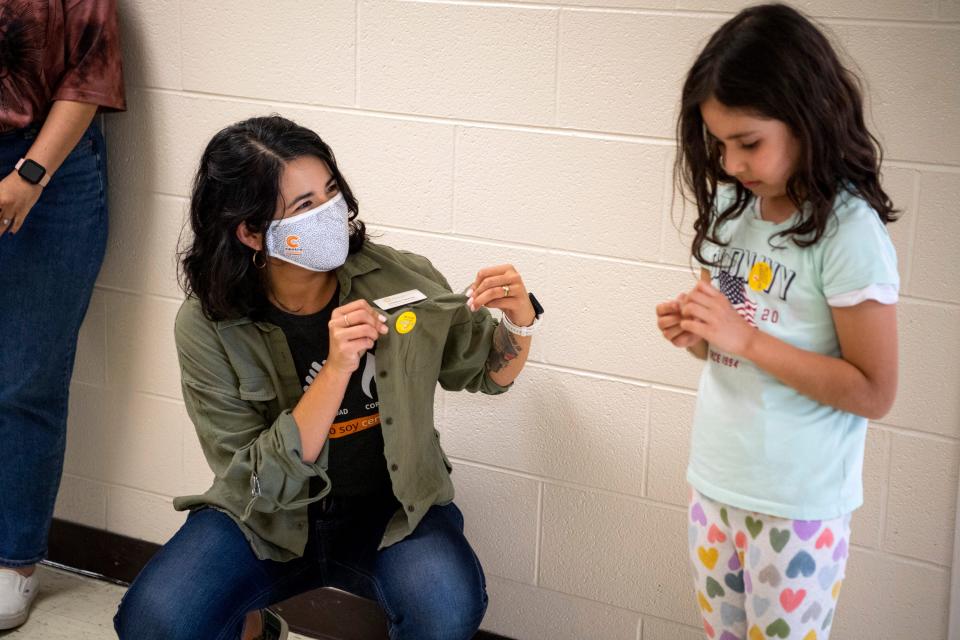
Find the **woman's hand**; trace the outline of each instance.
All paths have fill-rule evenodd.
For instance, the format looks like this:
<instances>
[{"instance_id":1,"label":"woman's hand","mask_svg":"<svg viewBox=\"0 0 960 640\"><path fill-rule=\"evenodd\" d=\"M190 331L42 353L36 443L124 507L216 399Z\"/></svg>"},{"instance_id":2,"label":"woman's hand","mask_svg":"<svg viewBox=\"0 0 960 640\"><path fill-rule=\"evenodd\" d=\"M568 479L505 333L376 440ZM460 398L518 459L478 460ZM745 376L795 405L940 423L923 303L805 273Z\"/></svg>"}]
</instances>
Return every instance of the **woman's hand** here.
<instances>
[{"instance_id":1,"label":"woman's hand","mask_svg":"<svg viewBox=\"0 0 960 640\"><path fill-rule=\"evenodd\" d=\"M9 232L14 234L18 232L30 212L42 193L42 187L28 183L14 170L0 182L0 235Z\"/></svg>"},{"instance_id":2,"label":"woman's hand","mask_svg":"<svg viewBox=\"0 0 960 640\"><path fill-rule=\"evenodd\" d=\"M757 333L757 329L749 324L733 307L724 294L705 281L699 281L680 305L681 314L680 329L705 340L713 347L731 354L743 356Z\"/></svg>"},{"instance_id":3,"label":"woman's hand","mask_svg":"<svg viewBox=\"0 0 960 640\"><path fill-rule=\"evenodd\" d=\"M501 309L514 325L524 327L533 324L536 314L521 276L512 265L501 265L482 269L477 274L474 281L465 293L468 297L467 305L473 312L482 307Z\"/></svg>"},{"instance_id":4,"label":"woman's hand","mask_svg":"<svg viewBox=\"0 0 960 640\"><path fill-rule=\"evenodd\" d=\"M364 300L357 300L334 310L328 323L329 335L329 353L324 367L331 367L341 374L352 374L359 366L360 361L366 351L372 348L376 340L382 335L387 333L386 317L377 312Z\"/></svg>"},{"instance_id":5,"label":"woman's hand","mask_svg":"<svg viewBox=\"0 0 960 640\"><path fill-rule=\"evenodd\" d=\"M680 325L682 318L681 309L687 298L687 294L680 294L677 298L657 305L656 309L657 317L657 325L665 339L671 342L674 346L682 348L691 348L704 340L702 338L688 331L683 330Z\"/></svg>"}]
</instances>

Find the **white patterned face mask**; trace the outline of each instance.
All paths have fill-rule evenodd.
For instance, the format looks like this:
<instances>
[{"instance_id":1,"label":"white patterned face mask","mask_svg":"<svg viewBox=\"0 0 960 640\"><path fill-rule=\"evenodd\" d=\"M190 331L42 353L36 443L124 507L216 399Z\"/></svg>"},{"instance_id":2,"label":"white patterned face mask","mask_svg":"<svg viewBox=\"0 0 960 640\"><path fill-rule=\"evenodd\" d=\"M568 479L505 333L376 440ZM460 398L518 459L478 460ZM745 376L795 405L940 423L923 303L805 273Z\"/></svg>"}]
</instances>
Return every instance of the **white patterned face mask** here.
<instances>
[{"instance_id":1,"label":"white patterned face mask","mask_svg":"<svg viewBox=\"0 0 960 640\"><path fill-rule=\"evenodd\" d=\"M343 265L348 255L349 247L348 207L342 193L338 193L334 198L315 208L292 217L275 220L270 224L265 235L265 249L267 255L312 271L322 272L331 271Z\"/></svg>"}]
</instances>

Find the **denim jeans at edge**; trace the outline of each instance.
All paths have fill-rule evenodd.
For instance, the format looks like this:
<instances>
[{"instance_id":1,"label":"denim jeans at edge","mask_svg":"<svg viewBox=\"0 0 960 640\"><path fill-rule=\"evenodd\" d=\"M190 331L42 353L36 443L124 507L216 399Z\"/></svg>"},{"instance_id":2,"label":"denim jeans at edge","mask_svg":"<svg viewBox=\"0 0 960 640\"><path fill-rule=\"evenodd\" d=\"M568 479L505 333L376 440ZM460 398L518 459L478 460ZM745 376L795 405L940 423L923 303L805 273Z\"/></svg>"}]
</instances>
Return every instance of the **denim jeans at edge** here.
<instances>
[{"instance_id":1,"label":"denim jeans at edge","mask_svg":"<svg viewBox=\"0 0 960 640\"><path fill-rule=\"evenodd\" d=\"M304 556L286 563L257 559L238 525L225 513L209 507L191 513L179 531L148 563L125 594L113 623L121 640L238 640L245 614L319 587L330 586L377 601L387 615L390 640L470 640L478 629L488 604L483 569L463 533L463 515L453 503L432 507L409 537L381 550L377 549L387 522L399 505L392 497L379 500L328 498L316 504Z\"/></svg>"},{"instance_id":2,"label":"denim jeans at edge","mask_svg":"<svg viewBox=\"0 0 960 640\"><path fill-rule=\"evenodd\" d=\"M0 236L0 394L0 566L27 566L45 558L49 528L62 472L66 438L68 395L78 335L104 255L107 235L106 161L104 141L97 123L92 124L47 185L17 234ZM0 134L0 179L8 176L36 139L39 127L29 127Z\"/></svg>"}]
</instances>

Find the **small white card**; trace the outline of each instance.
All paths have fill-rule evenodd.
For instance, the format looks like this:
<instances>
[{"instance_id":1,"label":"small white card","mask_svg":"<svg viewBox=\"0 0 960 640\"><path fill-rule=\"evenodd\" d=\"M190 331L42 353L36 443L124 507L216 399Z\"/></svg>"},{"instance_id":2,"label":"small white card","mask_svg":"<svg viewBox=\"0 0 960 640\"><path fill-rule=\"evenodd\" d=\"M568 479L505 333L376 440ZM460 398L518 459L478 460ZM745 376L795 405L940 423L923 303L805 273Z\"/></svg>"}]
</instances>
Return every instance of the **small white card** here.
<instances>
[{"instance_id":1,"label":"small white card","mask_svg":"<svg viewBox=\"0 0 960 640\"><path fill-rule=\"evenodd\" d=\"M407 291L382 298L373 301L375 305L384 311L389 311L397 307L410 304L424 300L428 297L417 289Z\"/></svg>"}]
</instances>

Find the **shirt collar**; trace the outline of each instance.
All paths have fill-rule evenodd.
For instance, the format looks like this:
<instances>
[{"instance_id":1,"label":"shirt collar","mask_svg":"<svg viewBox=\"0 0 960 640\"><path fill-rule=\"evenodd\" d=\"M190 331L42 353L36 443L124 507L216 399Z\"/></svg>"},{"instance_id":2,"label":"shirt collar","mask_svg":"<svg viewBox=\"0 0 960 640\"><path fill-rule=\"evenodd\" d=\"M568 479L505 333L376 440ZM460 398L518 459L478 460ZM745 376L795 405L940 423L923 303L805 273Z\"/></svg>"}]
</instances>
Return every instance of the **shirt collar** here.
<instances>
[{"instance_id":1,"label":"shirt collar","mask_svg":"<svg viewBox=\"0 0 960 640\"><path fill-rule=\"evenodd\" d=\"M381 268L380 263L370 256L363 247L359 252L348 255L346 262L335 271L339 282L341 299L347 298L351 290L353 279ZM262 331L268 332L274 329L276 325L263 321L255 321L246 316L239 318L222 320L217 322L217 328L221 329L248 324L253 324Z\"/></svg>"}]
</instances>

